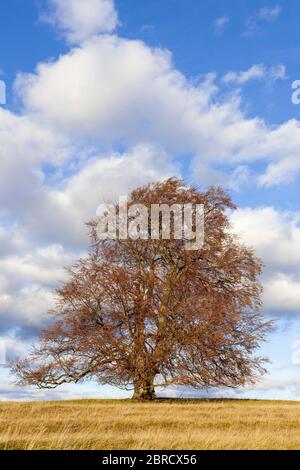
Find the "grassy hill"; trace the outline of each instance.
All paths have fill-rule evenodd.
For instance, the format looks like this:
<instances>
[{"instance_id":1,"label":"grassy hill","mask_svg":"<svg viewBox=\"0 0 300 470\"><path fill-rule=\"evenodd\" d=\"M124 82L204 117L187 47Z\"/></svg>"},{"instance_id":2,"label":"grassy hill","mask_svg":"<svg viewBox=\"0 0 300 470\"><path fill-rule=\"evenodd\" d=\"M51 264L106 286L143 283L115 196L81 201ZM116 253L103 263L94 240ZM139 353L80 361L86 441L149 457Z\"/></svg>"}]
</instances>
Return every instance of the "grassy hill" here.
<instances>
[{"instance_id":1,"label":"grassy hill","mask_svg":"<svg viewBox=\"0 0 300 470\"><path fill-rule=\"evenodd\" d=\"M98 449L102 450L149 449L163 450L182 449L300 449L300 403L295 402L237 400L162 400L151 403L137 403L125 400L83 400L75 401L20 403L0 403L0 449Z\"/></svg>"}]
</instances>

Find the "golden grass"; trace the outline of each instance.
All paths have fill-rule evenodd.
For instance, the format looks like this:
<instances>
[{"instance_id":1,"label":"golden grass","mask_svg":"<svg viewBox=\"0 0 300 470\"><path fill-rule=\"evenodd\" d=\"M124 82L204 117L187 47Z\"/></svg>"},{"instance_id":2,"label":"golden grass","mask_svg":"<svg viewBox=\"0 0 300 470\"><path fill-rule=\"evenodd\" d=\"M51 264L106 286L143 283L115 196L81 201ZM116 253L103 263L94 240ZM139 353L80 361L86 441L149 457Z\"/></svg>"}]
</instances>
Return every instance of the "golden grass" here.
<instances>
[{"instance_id":1,"label":"golden grass","mask_svg":"<svg viewBox=\"0 0 300 470\"><path fill-rule=\"evenodd\" d=\"M300 403L294 402L238 400L164 400L151 403L138 403L125 400L84 400L78 401L22 403L0 403L0 449L63 449L85 449L104 450L147 449L151 450L216 449L300 449Z\"/></svg>"}]
</instances>

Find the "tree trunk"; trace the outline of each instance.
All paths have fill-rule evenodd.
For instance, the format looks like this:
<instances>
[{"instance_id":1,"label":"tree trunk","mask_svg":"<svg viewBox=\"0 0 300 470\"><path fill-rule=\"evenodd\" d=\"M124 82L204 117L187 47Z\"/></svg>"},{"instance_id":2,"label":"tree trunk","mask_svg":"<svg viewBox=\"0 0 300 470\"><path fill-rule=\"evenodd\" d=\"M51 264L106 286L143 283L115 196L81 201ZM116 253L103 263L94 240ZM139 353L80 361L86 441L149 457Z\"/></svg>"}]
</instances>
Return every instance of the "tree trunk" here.
<instances>
[{"instance_id":1,"label":"tree trunk","mask_svg":"<svg viewBox=\"0 0 300 470\"><path fill-rule=\"evenodd\" d=\"M155 393L155 389L153 385L153 381L149 380L145 380L143 381L139 381L135 383L134 384L134 394L132 398L133 399L135 400L148 401L154 400L156 397Z\"/></svg>"}]
</instances>

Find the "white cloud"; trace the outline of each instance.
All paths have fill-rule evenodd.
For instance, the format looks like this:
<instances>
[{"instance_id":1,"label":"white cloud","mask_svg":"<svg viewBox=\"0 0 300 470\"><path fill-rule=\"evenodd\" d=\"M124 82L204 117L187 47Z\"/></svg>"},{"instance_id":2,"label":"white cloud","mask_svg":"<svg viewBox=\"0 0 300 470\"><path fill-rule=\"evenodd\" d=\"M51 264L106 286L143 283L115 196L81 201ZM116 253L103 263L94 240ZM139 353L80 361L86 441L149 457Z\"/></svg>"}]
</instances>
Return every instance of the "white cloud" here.
<instances>
[{"instance_id":1,"label":"white cloud","mask_svg":"<svg viewBox=\"0 0 300 470\"><path fill-rule=\"evenodd\" d=\"M265 379L259 381L253 385L246 386L246 390L249 390L262 392L266 392L270 391L271 392L283 390L284 391L289 391L290 395L294 398L298 399L300 391L300 377L291 376L290 373L284 375L282 370L281 373L277 374L272 377L268 377Z\"/></svg>"},{"instance_id":2,"label":"white cloud","mask_svg":"<svg viewBox=\"0 0 300 470\"><path fill-rule=\"evenodd\" d=\"M229 17L225 15L218 18L214 21L214 31L217 36L221 36L224 34L226 26L228 25L229 21Z\"/></svg>"},{"instance_id":3,"label":"white cloud","mask_svg":"<svg viewBox=\"0 0 300 470\"><path fill-rule=\"evenodd\" d=\"M231 71L225 74L221 81L226 84L231 83L241 85L246 83L252 80L265 80L268 82L274 82L278 80L282 80L286 79L286 70L285 66L281 64L268 68L262 64L255 64L245 71L237 72Z\"/></svg>"},{"instance_id":4,"label":"white cloud","mask_svg":"<svg viewBox=\"0 0 300 470\"><path fill-rule=\"evenodd\" d=\"M161 139L166 136L169 140L173 139L173 126L180 113L184 113L179 125L191 126L191 122L184 122L193 118L192 113L196 113L197 107L205 107L213 89L208 86L203 89L189 89L187 79L172 67L169 53L158 49L152 50L139 41L130 41L112 37L100 37L62 57L56 62L39 66L36 75L19 77L17 86L28 110L38 112L41 117L50 121L77 135L99 135L102 140L105 136L115 139L121 138L134 140ZM176 118L169 123L173 112Z\"/></svg>"},{"instance_id":5,"label":"white cloud","mask_svg":"<svg viewBox=\"0 0 300 470\"><path fill-rule=\"evenodd\" d=\"M191 167L191 173L193 181L197 184L199 182L207 187L209 185L219 185L223 187L227 190L231 190L238 191L250 182L250 178L251 176L249 168L247 165L238 165L230 171L226 172L215 168L211 165L209 165L202 163L200 158L195 158L193 163Z\"/></svg>"},{"instance_id":6,"label":"white cloud","mask_svg":"<svg viewBox=\"0 0 300 470\"><path fill-rule=\"evenodd\" d=\"M34 75L19 75L16 86L27 113L46 125L50 125L69 136L71 140L90 139L105 147L119 145L132 146L141 141L154 142L175 155L188 153L201 156L201 164L223 163L243 165L256 160L264 160L269 166L258 180L259 184L270 185L288 181L300 171L299 147L300 129L298 121L292 120L278 126L269 126L260 118L248 118L242 110L240 98L234 94L218 100L219 90L214 81L214 75L209 75L197 84L191 82L174 67L169 53L160 49L150 49L143 42L102 36L91 41L61 57L56 62L40 64ZM259 65L237 76L239 81L244 81L264 73ZM267 77L280 78L283 69L274 69L267 71Z\"/></svg>"},{"instance_id":7,"label":"white cloud","mask_svg":"<svg viewBox=\"0 0 300 470\"><path fill-rule=\"evenodd\" d=\"M261 79L265 77L266 72L266 68L261 64L257 65L255 65L251 66L248 70L240 72L234 72L232 71L227 73L222 79L223 83L229 83L234 82L238 84L242 84L254 79Z\"/></svg>"},{"instance_id":8,"label":"white cloud","mask_svg":"<svg viewBox=\"0 0 300 470\"><path fill-rule=\"evenodd\" d=\"M278 310L284 313L290 311L298 312L300 308L300 213L286 213L278 211L271 207L254 208L239 209L232 214L232 222L234 230L246 244L254 247L257 254L263 261L265 265L265 271L263 279L264 287L264 305L266 309Z\"/></svg>"},{"instance_id":9,"label":"white cloud","mask_svg":"<svg viewBox=\"0 0 300 470\"><path fill-rule=\"evenodd\" d=\"M39 191L39 197L34 199L32 203L19 217L26 236L38 243L55 243L70 247L75 250L81 249L87 246L87 230L84 223L94 217L99 204L126 194L129 190L146 183L178 174L178 170L169 157L160 147L148 144L141 144L123 153L100 154L82 163L82 167L63 180L57 188L45 184Z\"/></svg>"},{"instance_id":10,"label":"white cloud","mask_svg":"<svg viewBox=\"0 0 300 470\"><path fill-rule=\"evenodd\" d=\"M277 64L279 65L272 66L269 70L269 78L272 80L270 81L284 80L287 78L286 71L286 67L282 64Z\"/></svg>"},{"instance_id":11,"label":"white cloud","mask_svg":"<svg viewBox=\"0 0 300 470\"><path fill-rule=\"evenodd\" d=\"M60 193L61 197L65 197L74 211L77 211L79 218L86 217L94 217L99 204L109 200L116 200L120 195L125 195L131 190L138 186L150 181L162 180L177 173L176 167L170 163L168 155L160 148L152 145L140 144L127 153L123 154L114 153L114 154L105 158L99 158L89 161L78 174L73 175L67 182L65 189ZM88 194L88 198L82 196Z\"/></svg>"},{"instance_id":12,"label":"white cloud","mask_svg":"<svg viewBox=\"0 0 300 470\"><path fill-rule=\"evenodd\" d=\"M281 6L280 5L276 5L273 7L264 7L260 9L257 15L260 19L270 22L276 20L280 14L282 10Z\"/></svg>"},{"instance_id":13,"label":"white cloud","mask_svg":"<svg viewBox=\"0 0 300 470\"><path fill-rule=\"evenodd\" d=\"M163 150L152 145L141 144L126 153L106 155L101 155L84 163L82 168L69 177L57 188L45 184L39 188L38 197L34 197L36 190L34 186L31 202L18 213L18 222L10 227L0 226L0 330L16 326L28 329L40 328L48 320L47 311L53 305L54 297L53 290L65 277L64 267L72 264L76 258L85 254L89 242L85 222L95 217L98 205L126 194L137 186L174 175L178 172Z\"/></svg>"},{"instance_id":14,"label":"white cloud","mask_svg":"<svg viewBox=\"0 0 300 470\"><path fill-rule=\"evenodd\" d=\"M0 239L6 241L7 250L2 252L0 258L0 331L10 328L23 328L32 329L39 328L49 320L46 314L49 308L53 306L54 296L53 292L58 283L67 277L63 267L71 265L78 255L71 252L59 245L51 245L40 247L24 239L17 229L7 231L2 226ZM12 239L10 246L7 242L8 238Z\"/></svg>"},{"instance_id":15,"label":"white cloud","mask_svg":"<svg viewBox=\"0 0 300 470\"><path fill-rule=\"evenodd\" d=\"M0 187L0 215L5 215L17 210L22 211L26 205L31 204L36 196L38 189L42 185L44 177L42 170L42 166L48 164L59 166L63 164L69 155L70 148L66 141L57 130L54 132L47 126L43 126L28 116L18 116L10 112L0 108L0 136L1 158Z\"/></svg>"},{"instance_id":16,"label":"white cloud","mask_svg":"<svg viewBox=\"0 0 300 470\"><path fill-rule=\"evenodd\" d=\"M116 27L118 23L118 17L114 5L114 0L48 0L52 9L51 13L46 19L59 28L63 33L67 40L71 44L78 44L91 38L92 36L103 33L111 33Z\"/></svg>"},{"instance_id":17,"label":"white cloud","mask_svg":"<svg viewBox=\"0 0 300 470\"><path fill-rule=\"evenodd\" d=\"M40 328L50 321L47 315L48 310L54 306L54 295L52 291L44 288L39 285L32 284L32 285L22 288L18 291L12 294L4 293L0 293L1 328L9 328L16 327L33 329L31 328Z\"/></svg>"},{"instance_id":18,"label":"white cloud","mask_svg":"<svg viewBox=\"0 0 300 470\"><path fill-rule=\"evenodd\" d=\"M272 277L266 280L264 284L264 295L263 293L264 307L267 309L271 309L281 311L282 313L291 312L299 313L300 307L300 276L295 275L280 273L279 274L275 273Z\"/></svg>"},{"instance_id":19,"label":"white cloud","mask_svg":"<svg viewBox=\"0 0 300 470\"><path fill-rule=\"evenodd\" d=\"M68 265L72 259L69 254L67 254L62 246L58 245L47 245L49 246L29 250L17 255L13 254L0 258L0 263L1 277L5 273L6 279L17 279L20 284L40 283L51 287L61 280L65 278L65 274L63 270L63 266Z\"/></svg>"},{"instance_id":20,"label":"white cloud","mask_svg":"<svg viewBox=\"0 0 300 470\"><path fill-rule=\"evenodd\" d=\"M260 33L266 23L271 23L277 20L281 13L282 9L280 5L276 5L272 7L263 7L251 16L248 17L246 21L246 30L244 34L246 36L251 36Z\"/></svg>"},{"instance_id":21,"label":"white cloud","mask_svg":"<svg viewBox=\"0 0 300 470\"><path fill-rule=\"evenodd\" d=\"M259 256L263 257L266 263L279 268L286 268L292 266L296 268L300 266L300 213L295 213L281 212L272 207L263 207L259 208L249 208L239 209L232 214L232 221L237 232L247 244L254 246Z\"/></svg>"}]
</instances>

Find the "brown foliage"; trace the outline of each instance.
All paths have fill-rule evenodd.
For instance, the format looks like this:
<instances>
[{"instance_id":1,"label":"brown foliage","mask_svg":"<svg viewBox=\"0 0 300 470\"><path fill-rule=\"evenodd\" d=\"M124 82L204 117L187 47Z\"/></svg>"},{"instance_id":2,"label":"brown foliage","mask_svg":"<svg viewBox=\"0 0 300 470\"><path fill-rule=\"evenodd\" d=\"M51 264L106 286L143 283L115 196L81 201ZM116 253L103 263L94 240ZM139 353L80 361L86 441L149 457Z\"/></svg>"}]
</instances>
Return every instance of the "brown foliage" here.
<instances>
[{"instance_id":1,"label":"brown foliage","mask_svg":"<svg viewBox=\"0 0 300 470\"><path fill-rule=\"evenodd\" d=\"M59 290L54 325L42 333L40 343L30 358L13 364L13 369L22 383L34 384L42 388L56 387L62 383L77 382L92 378L102 383L125 388L134 387L134 398L150 399L155 397L155 386L172 384L196 387L237 387L256 380L263 371L263 358L256 357L255 353L271 324L263 322L260 312L261 286L258 279L261 269L261 263L250 248L244 247L230 231L226 211L235 207L222 189L213 187L202 193L193 188L183 188L183 182L173 178L164 182L139 188L131 193L129 203L156 204L190 203L205 204L205 242L202 249L195 251L186 251L183 240L98 240L95 221L89 222L92 243L88 257L80 260L69 270L70 280Z\"/></svg>"}]
</instances>

